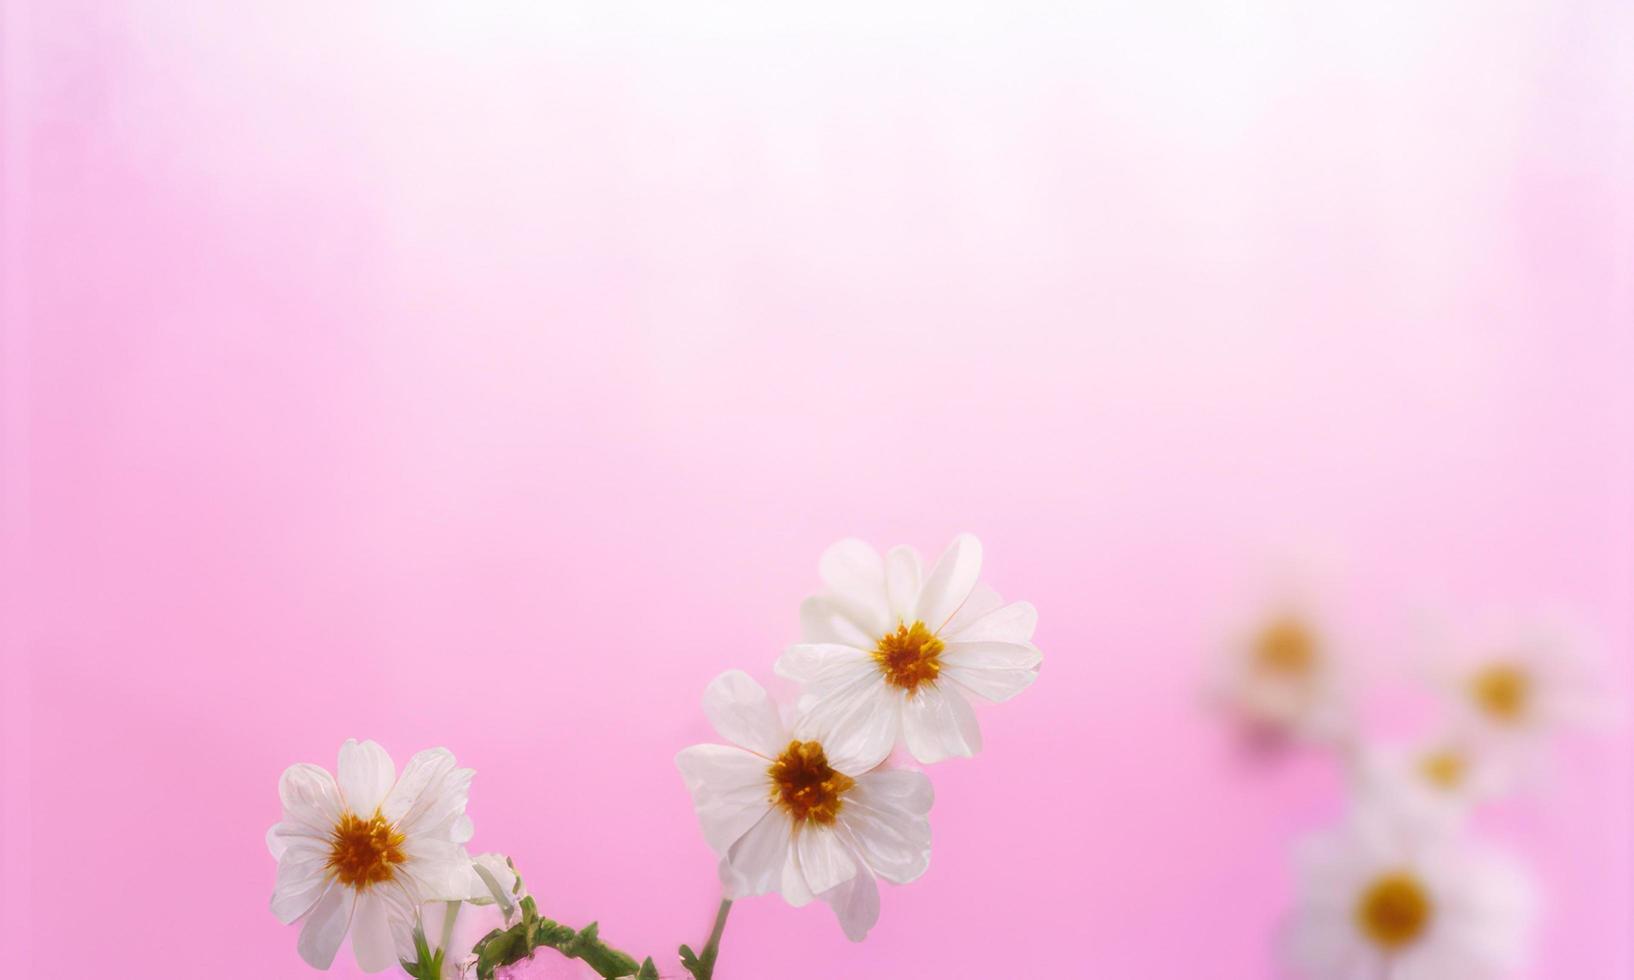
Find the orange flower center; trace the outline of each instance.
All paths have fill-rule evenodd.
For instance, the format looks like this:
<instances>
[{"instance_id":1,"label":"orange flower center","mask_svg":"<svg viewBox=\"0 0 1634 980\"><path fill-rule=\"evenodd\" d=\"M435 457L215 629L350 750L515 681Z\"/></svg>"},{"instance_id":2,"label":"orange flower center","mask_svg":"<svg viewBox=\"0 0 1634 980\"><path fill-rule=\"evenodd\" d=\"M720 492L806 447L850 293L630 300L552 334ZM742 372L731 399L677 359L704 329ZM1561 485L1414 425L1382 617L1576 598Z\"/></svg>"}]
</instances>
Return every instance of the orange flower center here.
<instances>
[{"instance_id":1,"label":"orange flower center","mask_svg":"<svg viewBox=\"0 0 1634 980\"><path fill-rule=\"evenodd\" d=\"M769 768L768 772L772 786L772 801L788 812L797 825L807 820L823 825L832 824L843 807L842 796L855 785L854 780L830 767L820 742L794 740Z\"/></svg>"},{"instance_id":2,"label":"orange flower center","mask_svg":"<svg viewBox=\"0 0 1634 980\"><path fill-rule=\"evenodd\" d=\"M1516 724L1523 720L1531 703L1533 683L1531 678L1521 667L1508 663L1495 663L1477 672L1470 681L1470 693L1478 707L1490 717L1503 724Z\"/></svg>"},{"instance_id":3,"label":"orange flower center","mask_svg":"<svg viewBox=\"0 0 1634 980\"><path fill-rule=\"evenodd\" d=\"M393 879L396 866L406 861L402 849L405 839L378 811L370 818L364 819L348 811L343 814L330 834L330 855L326 865L341 883L360 891Z\"/></svg>"},{"instance_id":4,"label":"orange flower center","mask_svg":"<svg viewBox=\"0 0 1634 980\"><path fill-rule=\"evenodd\" d=\"M1467 775L1468 761L1460 754L1452 749L1427 753L1419 760L1419 772L1426 780L1439 789L1450 792L1459 788Z\"/></svg>"},{"instance_id":5,"label":"orange flower center","mask_svg":"<svg viewBox=\"0 0 1634 980\"><path fill-rule=\"evenodd\" d=\"M1312 630L1296 617L1284 616L1273 621L1261 631L1254 644L1252 652L1254 666L1262 673L1290 681L1301 681L1309 678L1318 663L1318 642Z\"/></svg>"},{"instance_id":6,"label":"orange flower center","mask_svg":"<svg viewBox=\"0 0 1634 980\"><path fill-rule=\"evenodd\" d=\"M898 628L880 639L872 655L881 673L888 684L912 694L923 684L934 683L942 668L939 657L944 648L944 643L921 622L916 620L912 625L899 624Z\"/></svg>"},{"instance_id":7,"label":"orange flower center","mask_svg":"<svg viewBox=\"0 0 1634 980\"><path fill-rule=\"evenodd\" d=\"M1373 882L1359 900L1355 912L1357 922L1361 930L1372 942L1388 951L1395 951L1419 939L1429 927L1433 914L1433 907L1427 891L1417 878L1406 872L1395 872L1381 877Z\"/></svg>"}]
</instances>

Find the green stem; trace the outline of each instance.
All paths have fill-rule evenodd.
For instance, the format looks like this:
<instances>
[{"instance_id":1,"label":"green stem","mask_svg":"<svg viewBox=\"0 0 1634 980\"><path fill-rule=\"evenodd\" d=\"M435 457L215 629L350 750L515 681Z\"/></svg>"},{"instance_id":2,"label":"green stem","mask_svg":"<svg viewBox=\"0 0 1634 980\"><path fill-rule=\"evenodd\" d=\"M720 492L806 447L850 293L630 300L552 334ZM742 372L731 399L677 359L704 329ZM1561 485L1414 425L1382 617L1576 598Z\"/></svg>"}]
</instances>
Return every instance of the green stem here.
<instances>
[{"instance_id":1,"label":"green stem","mask_svg":"<svg viewBox=\"0 0 1634 980\"><path fill-rule=\"evenodd\" d=\"M408 975L416 980L441 980L442 965L445 952L442 948L434 952L430 948L424 933L422 923L417 916L413 931L413 939L416 955L413 961L402 960L400 964Z\"/></svg>"},{"instance_id":2,"label":"green stem","mask_svg":"<svg viewBox=\"0 0 1634 980\"><path fill-rule=\"evenodd\" d=\"M493 980L497 968L528 959L538 948L549 947L568 957L582 960L601 977L609 979L635 977L639 980L657 980L657 969L650 958L638 963L632 956L602 942L596 922L577 930L539 915L532 896L520 900L521 921L506 929L496 929L477 943L473 951L477 956L477 973L480 980Z\"/></svg>"},{"instance_id":3,"label":"green stem","mask_svg":"<svg viewBox=\"0 0 1634 980\"><path fill-rule=\"evenodd\" d=\"M695 980L712 980L715 963L718 957L719 947L732 901L723 897L717 911L711 933L700 954L694 954L688 946L680 946L680 954L683 967L691 973Z\"/></svg>"},{"instance_id":4,"label":"green stem","mask_svg":"<svg viewBox=\"0 0 1634 980\"><path fill-rule=\"evenodd\" d=\"M444 957L448 956L456 920L462 906L461 901L448 901L446 906L439 946L439 950Z\"/></svg>"},{"instance_id":5,"label":"green stem","mask_svg":"<svg viewBox=\"0 0 1634 980\"><path fill-rule=\"evenodd\" d=\"M718 908L711 934L705 946L701 958L708 964L706 976L702 980L710 980L729 912L732 905L731 899L723 898Z\"/></svg>"}]
</instances>

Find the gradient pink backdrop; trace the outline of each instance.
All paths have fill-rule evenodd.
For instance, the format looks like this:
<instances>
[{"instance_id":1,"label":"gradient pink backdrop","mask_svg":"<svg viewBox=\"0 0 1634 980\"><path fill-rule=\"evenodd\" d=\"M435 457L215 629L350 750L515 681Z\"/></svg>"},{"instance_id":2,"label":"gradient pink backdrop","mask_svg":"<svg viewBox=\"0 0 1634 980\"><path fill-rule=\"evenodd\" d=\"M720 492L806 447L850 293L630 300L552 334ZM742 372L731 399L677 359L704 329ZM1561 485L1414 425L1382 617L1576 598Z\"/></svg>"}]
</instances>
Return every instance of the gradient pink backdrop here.
<instances>
[{"instance_id":1,"label":"gradient pink backdrop","mask_svg":"<svg viewBox=\"0 0 1634 980\"><path fill-rule=\"evenodd\" d=\"M826 544L846 534L937 549L958 529L982 535L994 584L1040 608L1044 677L1019 701L983 712L988 751L935 769L934 863L919 884L888 891L875 935L852 947L824 909L742 902L728 927L721 978L1267 977L1269 934L1287 902L1286 841L1338 813L1337 779L1318 759L1253 773L1195 703L1210 628L1285 548L1339 555L1338 596L1380 679L1399 684L1414 612L1562 600L1602 630L1626 702L1634 570L1634 343L1629 320L1629 11L1615 0L1360 4L1136 2L1068 12L1030 4L736 4L220 3L209 0L11 0L4 5L4 438L3 951L7 975L288 978L308 975L267 906L277 774L298 759L328 764L346 736L378 738L398 757L442 743L475 769L476 847L513 852L551 913L659 955L706 932L717 886L672 754L710 735L696 702L708 678L734 665L767 679ZM1611 980L1632 974L1631 745L1626 732L1570 737L1547 793L1506 806L1487 827L1529 857L1549 897L1536 977Z\"/></svg>"}]
</instances>

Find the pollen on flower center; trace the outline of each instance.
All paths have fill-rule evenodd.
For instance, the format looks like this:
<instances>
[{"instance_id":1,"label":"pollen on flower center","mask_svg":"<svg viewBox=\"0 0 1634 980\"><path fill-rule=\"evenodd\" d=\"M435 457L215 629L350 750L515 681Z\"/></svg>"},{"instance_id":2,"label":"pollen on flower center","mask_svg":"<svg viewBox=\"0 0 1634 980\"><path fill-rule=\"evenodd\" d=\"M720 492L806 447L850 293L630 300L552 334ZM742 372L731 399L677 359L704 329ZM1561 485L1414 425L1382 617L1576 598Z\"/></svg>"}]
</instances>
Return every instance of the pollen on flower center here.
<instances>
[{"instance_id":1,"label":"pollen on flower center","mask_svg":"<svg viewBox=\"0 0 1634 980\"><path fill-rule=\"evenodd\" d=\"M1510 724L1521 722L1527 712L1532 696L1532 679L1523 669L1511 663L1496 663L1481 670L1470 680L1470 692L1476 703L1485 713L1500 722Z\"/></svg>"},{"instance_id":2,"label":"pollen on flower center","mask_svg":"<svg viewBox=\"0 0 1634 980\"><path fill-rule=\"evenodd\" d=\"M768 769L772 790L772 800L790 814L797 825L807 820L823 825L832 824L843 807L841 796L855 785L854 780L830 767L820 742L794 740Z\"/></svg>"},{"instance_id":3,"label":"pollen on flower center","mask_svg":"<svg viewBox=\"0 0 1634 980\"><path fill-rule=\"evenodd\" d=\"M377 811L372 817L365 819L347 810L341 817L330 834L330 853L327 866L341 883L359 891L392 880L397 866L406 860L402 848L406 838Z\"/></svg>"},{"instance_id":4,"label":"pollen on flower center","mask_svg":"<svg viewBox=\"0 0 1634 980\"><path fill-rule=\"evenodd\" d=\"M1429 927L1433 914L1433 907L1429 894L1417 878L1407 872L1394 872L1376 879L1361 896L1355 910L1356 920L1363 934L1376 944L1389 951L1395 951L1419 939Z\"/></svg>"},{"instance_id":5,"label":"pollen on flower center","mask_svg":"<svg viewBox=\"0 0 1634 980\"><path fill-rule=\"evenodd\" d=\"M900 624L894 632L888 633L879 640L872 656L887 683L911 694L921 685L934 682L941 671L940 655L944 648L943 641L928 629L923 622L917 620L910 625Z\"/></svg>"},{"instance_id":6,"label":"pollen on flower center","mask_svg":"<svg viewBox=\"0 0 1634 980\"><path fill-rule=\"evenodd\" d=\"M1253 649L1253 663L1262 673L1293 681L1305 680L1312 673L1317 663L1317 641L1312 631L1299 619L1285 615L1275 620L1265 627L1258 636Z\"/></svg>"},{"instance_id":7,"label":"pollen on flower center","mask_svg":"<svg viewBox=\"0 0 1634 980\"><path fill-rule=\"evenodd\" d=\"M1443 750L1426 754L1419 761L1419 772L1429 782L1438 788L1449 792L1457 789L1463 782L1467 772L1468 764L1465 758L1454 750Z\"/></svg>"}]
</instances>

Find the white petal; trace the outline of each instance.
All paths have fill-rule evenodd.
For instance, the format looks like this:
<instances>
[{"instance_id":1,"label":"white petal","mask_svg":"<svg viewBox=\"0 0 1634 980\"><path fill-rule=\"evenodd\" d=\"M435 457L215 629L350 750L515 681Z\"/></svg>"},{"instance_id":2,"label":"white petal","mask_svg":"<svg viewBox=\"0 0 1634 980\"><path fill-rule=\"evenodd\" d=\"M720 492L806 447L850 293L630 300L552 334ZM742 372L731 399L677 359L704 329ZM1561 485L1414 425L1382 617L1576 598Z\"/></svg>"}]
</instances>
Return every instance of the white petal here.
<instances>
[{"instance_id":1,"label":"white petal","mask_svg":"<svg viewBox=\"0 0 1634 980\"><path fill-rule=\"evenodd\" d=\"M789 818L781 811L768 808L760 820L729 849L724 860L729 872L728 897L735 899L764 893L777 889L780 883L791 841L792 828Z\"/></svg>"},{"instance_id":2,"label":"white petal","mask_svg":"<svg viewBox=\"0 0 1634 980\"><path fill-rule=\"evenodd\" d=\"M397 960L412 959L414 955L413 930L417 917L417 907L404 889L390 886L378 891L378 898L386 906L388 923Z\"/></svg>"},{"instance_id":3,"label":"white petal","mask_svg":"<svg viewBox=\"0 0 1634 980\"><path fill-rule=\"evenodd\" d=\"M353 908L355 893L338 883L332 883L305 919L298 940L298 953L307 964L319 970L328 970L350 924Z\"/></svg>"},{"instance_id":4,"label":"white petal","mask_svg":"<svg viewBox=\"0 0 1634 980\"><path fill-rule=\"evenodd\" d=\"M421 751L411 758L382 805L382 813L407 835L431 835L462 843L471 837L471 823L465 815L474 770L457 768L454 756L446 749L435 748Z\"/></svg>"},{"instance_id":5,"label":"white petal","mask_svg":"<svg viewBox=\"0 0 1634 980\"><path fill-rule=\"evenodd\" d=\"M774 757L786 747L787 733L779 717L778 708L761 685L742 670L727 670L718 676L707 686L703 696L703 710L718 733L727 741L768 757Z\"/></svg>"},{"instance_id":6,"label":"white petal","mask_svg":"<svg viewBox=\"0 0 1634 980\"><path fill-rule=\"evenodd\" d=\"M935 633L948 623L970 595L977 583L981 569L982 551L980 543L972 534L962 534L956 537L931 571L920 592L913 615Z\"/></svg>"},{"instance_id":7,"label":"white petal","mask_svg":"<svg viewBox=\"0 0 1634 980\"><path fill-rule=\"evenodd\" d=\"M1003 607L1004 603L999 594L987 584L978 582L964 603L954 615L938 632L944 638L954 636L979 619Z\"/></svg>"},{"instance_id":8,"label":"white petal","mask_svg":"<svg viewBox=\"0 0 1634 980\"><path fill-rule=\"evenodd\" d=\"M276 860L280 859L287 849L288 845L288 839L280 834L280 830L283 825L281 822L270 826L266 833L266 843L271 856Z\"/></svg>"},{"instance_id":9,"label":"white petal","mask_svg":"<svg viewBox=\"0 0 1634 980\"><path fill-rule=\"evenodd\" d=\"M496 904L496 900L487 882L474 871L479 865L490 876L506 898L513 903L527 893L525 887L519 886L519 876L505 855L493 852L487 852L472 858L472 873L466 894L455 897L473 904L483 905Z\"/></svg>"},{"instance_id":10,"label":"white petal","mask_svg":"<svg viewBox=\"0 0 1634 980\"><path fill-rule=\"evenodd\" d=\"M1042 653L1030 645L987 642L949 644L942 655L942 676L989 700L1004 701L1018 694L1037 679L1037 666L1042 658Z\"/></svg>"},{"instance_id":11,"label":"white petal","mask_svg":"<svg viewBox=\"0 0 1634 980\"><path fill-rule=\"evenodd\" d=\"M868 653L851 645L821 643L808 643L789 646L779 658L774 667L775 672L784 677L800 682L807 693L821 695L839 687L846 686L864 673L877 674L877 667Z\"/></svg>"},{"instance_id":12,"label":"white petal","mask_svg":"<svg viewBox=\"0 0 1634 980\"><path fill-rule=\"evenodd\" d=\"M912 623L915 617L915 609L922 583L922 563L917 551L907 546L898 546L890 550L885 558L886 590L889 618L887 624L888 630L900 622Z\"/></svg>"},{"instance_id":13,"label":"white petal","mask_svg":"<svg viewBox=\"0 0 1634 980\"><path fill-rule=\"evenodd\" d=\"M396 772L392 760L383 748L372 740L361 742L349 739L342 745L339 754L336 776L344 806L353 812L363 816L371 815L378 809L395 782Z\"/></svg>"},{"instance_id":14,"label":"white petal","mask_svg":"<svg viewBox=\"0 0 1634 980\"><path fill-rule=\"evenodd\" d=\"M794 844L807 887L814 893L829 891L857 873L857 865L850 852L833 828L808 823L799 829Z\"/></svg>"},{"instance_id":15,"label":"white petal","mask_svg":"<svg viewBox=\"0 0 1634 980\"><path fill-rule=\"evenodd\" d=\"M882 878L902 885L917 878L928 868L931 842L929 822L923 811L913 812L901 805L901 788L894 786L881 787L879 792L870 792L866 785L874 776L899 775L917 778L924 785L911 791L913 797L930 796L929 781L922 773L899 771L890 773L869 774L859 779L857 788L847 797L839 818L856 849L868 866Z\"/></svg>"},{"instance_id":16,"label":"white petal","mask_svg":"<svg viewBox=\"0 0 1634 980\"><path fill-rule=\"evenodd\" d=\"M885 619L883 614L876 616L858 615L854 609L829 596L812 596L803 601L799 610L802 640L809 643L840 643L860 647L871 647L885 631ZM881 607L883 611L883 589L881 589Z\"/></svg>"},{"instance_id":17,"label":"white petal","mask_svg":"<svg viewBox=\"0 0 1634 980\"><path fill-rule=\"evenodd\" d=\"M1042 662L1043 653L1027 642L961 641L947 643L939 659L944 666L949 665L970 669L1011 669L1026 670L1035 668Z\"/></svg>"},{"instance_id":18,"label":"white petal","mask_svg":"<svg viewBox=\"0 0 1634 980\"><path fill-rule=\"evenodd\" d=\"M885 759L895 745L901 728L902 695L883 682L874 670L859 675L848 684L820 696L802 700L800 713L795 722L794 732L796 739L820 741L830 765L842 773L854 775L872 768Z\"/></svg>"},{"instance_id":19,"label":"white petal","mask_svg":"<svg viewBox=\"0 0 1634 980\"><path fill-rule=\"evenodd\" d=\"M884 565L877 551L865 542L853 538L841 540L825 550L819 561L819 575L830 590L842 595L856 597L882 592L884 583Z\"/></svg>"},{"instance_id":20,"label":"white petal","mask_svg":"<svg viewBox=\"0 0 1634 980\"><path fill-rule=\"evenodd\" d=\"M339 819L343 808L340 792L334 779L325 769L308 763L301 763L288 767L280 778L279 793L284 812L284 836L303 834L326 839Z\"/></svg>"},{"instance_id":21,"label":"white petal","mask_svg":"<svg viewBox=\"0 0 1634 980\"><path fill-rule=\"evenodd\" d=\"M454 894L463 889L468 882L470 859L464 847L444 838L425 836L411 836L406 838L401 847L406 862L398 868L396 882L418 902Z\"/></svg>"},{"instance_id":22,"label":"white petal","mask_svg":"<svg viewBox=\"0 0 1634 980\"><path fill-rule=\"evenodd\" d=\"M819 563L819 573L830 591L829 600L866 633L877 636L887 628L888 609L886 602L884 562L872 547L855 539L847 539L832 545L823 555Z\"/></svg>"},{"instance_id":23,"label":"white petal","mask_svg":"<svg viewBox=\"0 0 1634 980\"><path fill-rule=\"evenodd\" d=\"M862 942L878 920L880 907L878 888L873 876L865 869L861 869L850 880L819 896L832 907L848 939L854 942Z\"/></svg>"},{"instance_id":24,"label":"white petal","mask_svg":"<svg viewBox=\"0 0 1634 980\"><path fill-rule=\"evenodd\" d=\"M797 908L807 905L815 898L807 883L799 861L798 847L789 846L780 882L779 889L785 901L790 905Z\"/></svg>"},{"instance_id":25,"label":"white petal","mask_svg":"<svg viewBox=\"0 0 1634 980\"><path fill-rule=\"evenodd\" d=\"M759 821L769 808L770 787L767 760L742 749L717 745L699 745L683 749L675 759L691 794L706 841L717 854L724 853Z\"/></svg>"},{"instance_id":26,"label":"white petal","mask_svg":"<svg viewBox=\"0 0 1634 980\"><path fill-rule=\"evenodd\" d=\"M1340 914L1327 914L1323 911L1306 907L1297 912L1278 937L1281 958L1297 969L1299 975L1340 980L1371 976L1386 976L1362 945L1366 942L1356 931L1348 908Z\"/></svg>"},{"instance_id":27,"label":"white petal","mask_svg":"<svg viewBox=\"0 0 1634 980\"><path fill-rule=\"evenodd\" d=\"M278 863L275 886L270 904L271 910L282 924L290 924L309 912L321 897L328 883L327 862L330 855L329 848L310 838L286 838L288 845Z\"/></svg>"},{"instance_id":28,"label":"white petal","mask_svg":"<svg viewBox=\"0 0 1634 980\"><path fill-rule=\"evenodd\" d=\"M398 965L386 904L380 899L381 889L375 888L361 893L357 900L351 933L353 952L359 967L366 972L375 973L390 969Z\"/></svg>"},{"instance_id":29,"label":"white petal","mask_svg":"<svg viewBox=\"0 0 1634 980\"><path fill-rule=\"evenodd\" d=\"M1037 614L1032 603L1019 601L989 611L977 617L965 620L965 607L950 625L939 633L948 644L956 642L995 642L1029 644L1036 628Z\"/></svg>"},{"instance_id":30,"label":"white petal","mask_svg":"<svg viewBox=\"0 0 1634 980\"><path fill-rule=\"evenodd\" d=\"M466 842L472 835L472 825L465 813L474 770L466 768L449 771L438 781L431 784L414 799L397 826L402 832L411 836L433 836L458 843Z\"/></svg>"},{"instance_id":31,"label":"white petal","mask_svg":"<svg viewBox=\"0 0 1634 980\"><path fill-rule=\"evenodd\" d=\"M934 804L934 791L930 779L923 773L908 769L882 769L856 777L856 787L846 796L847 801L855 800L874 809L898 811L915 816L927 815Z\"/></svg>"},{"instance_id":32,"label":"white petal","mask_svg":"<svg viewBox=\"0 0 1634 980\"><path fill-rule=\"evenodd\" d=\"M439 904L450 902L460 902L476 905L493 905L495 900L483 878L476 871L476 863L474 858L464 870L448 882L450 886L444 894L427 894L426 908L433 908ZM510 882L506 881L501 887L508 888Z\"/></svg>"},{"instance_id":33,"label":"white petal","mask_svg":"<svg viewBox=\"0 0 1634 980\"><path fill-rule=\"evenodd\" d=\"M902 728L908 748L914 757L922 763L932 763L951 757L974 755L981 747L981 737L974 713L962 695L948 686L922 685L902 706Z\"/></svg>"}]
</instances>

